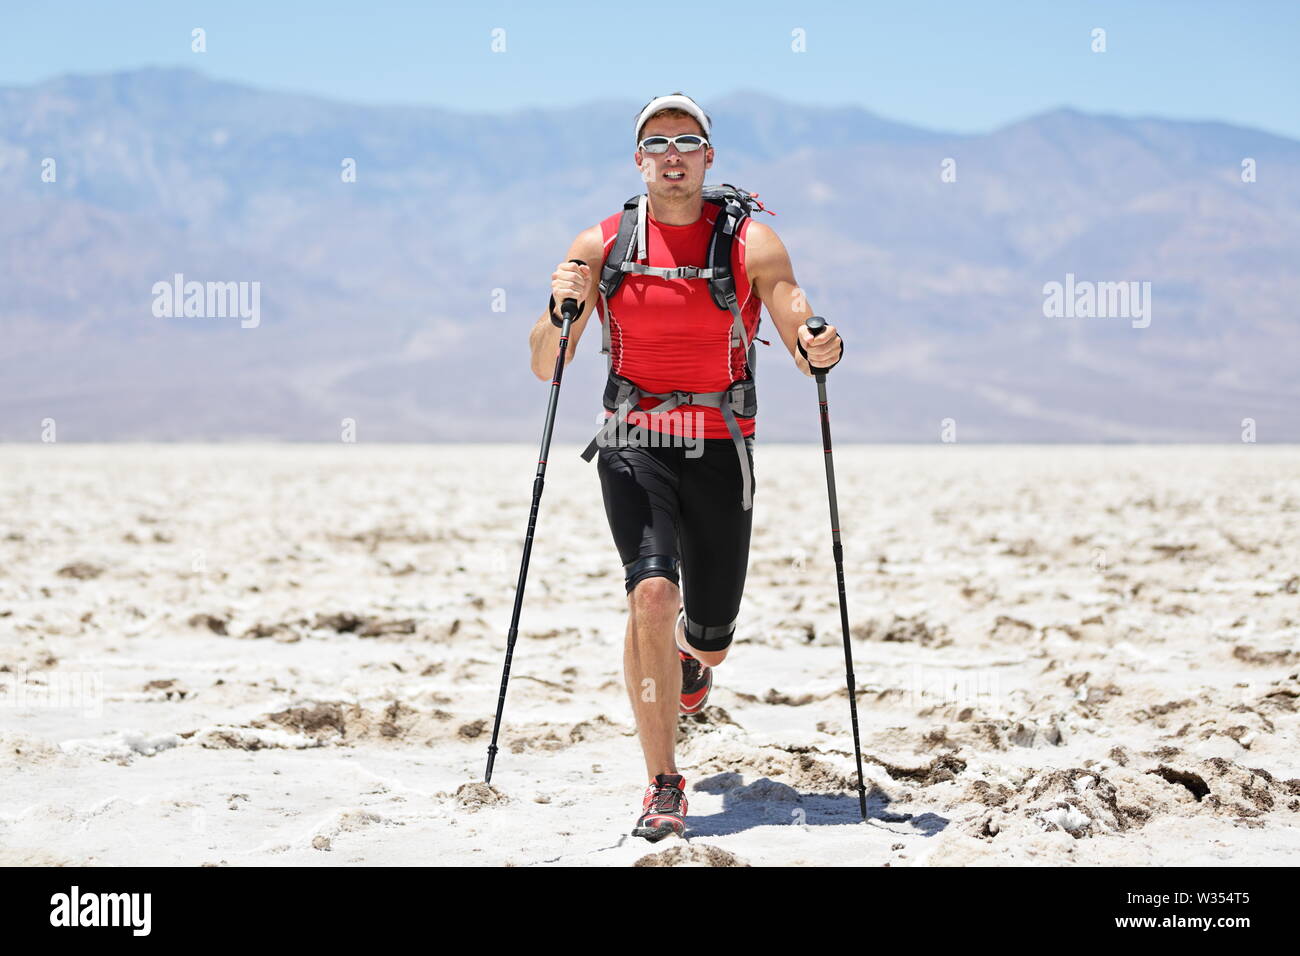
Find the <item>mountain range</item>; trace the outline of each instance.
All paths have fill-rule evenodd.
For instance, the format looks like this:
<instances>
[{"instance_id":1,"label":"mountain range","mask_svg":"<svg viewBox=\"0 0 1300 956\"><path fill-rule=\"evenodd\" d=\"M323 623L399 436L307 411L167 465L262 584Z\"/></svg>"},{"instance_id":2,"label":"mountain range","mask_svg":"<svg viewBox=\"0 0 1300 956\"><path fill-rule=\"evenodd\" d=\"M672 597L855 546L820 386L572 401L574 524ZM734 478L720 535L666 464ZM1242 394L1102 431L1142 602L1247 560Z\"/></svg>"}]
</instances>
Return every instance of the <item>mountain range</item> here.
<instances>
[{"instance_id":1,"label":"mountain range","mask_svg":"<svg viewBox=\"0 0 1300 956\"><path fill-rule=\"evenodd\" d=\"M478 114L434 108L362 106L241 86L185 70L147 69L108 75L67 76L0 94L0 441L39 441L45 418L56 420L59 440L338 440L343 419L353 419L361 441L538 441L549 387L529 372L527 334L546 303L550 274L575 235L642 190L628 133L640 103L601 99L565 108ZM761 217L782 237L811 306L843 331L846 357L828 378L837 441L939 442L944 419L959 442L1238 441L1249 417L1260 441L1300 441L1300 141L1226 124L1050 111L981 135L958 135L887 121L863 109L797 104L744 89L710 104L716 159L708 180L747 187L778 215ZM759 440L819 441L815 388L793 365L764 314L759 360ZM1126 317L1045 316L1045 287L1071 282L1150 282L1149 325ZM258 283L260 320L156 315L156 285L185 281ZM597 334L586 334L565 377L554 440L584 443L594 432L605 365Z\"/></svg>"}]
</instances>

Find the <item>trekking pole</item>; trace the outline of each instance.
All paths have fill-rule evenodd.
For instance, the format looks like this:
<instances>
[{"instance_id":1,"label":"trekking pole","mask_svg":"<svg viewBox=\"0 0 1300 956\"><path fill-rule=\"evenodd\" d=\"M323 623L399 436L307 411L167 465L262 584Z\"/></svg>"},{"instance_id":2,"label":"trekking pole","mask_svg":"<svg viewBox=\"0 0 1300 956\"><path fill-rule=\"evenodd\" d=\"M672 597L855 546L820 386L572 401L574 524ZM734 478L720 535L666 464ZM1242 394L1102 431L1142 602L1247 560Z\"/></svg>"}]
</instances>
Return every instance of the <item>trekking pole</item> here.
<instances>
[{"instance_id":1,"label":"trekking pole","mask_svg":"<svg viewBox=\"0 0 1300 956\"><path fill-rule=\"evenodd\" d=\"M577 300L566 297L561 305L562 326L548 404L537 470L533 486L532 503L523 550L507 644L504 666L491 741L488 748L488 757L484 783L490 783L495 758L498 750L497 743L516 638L539 505L543 489L546 464L557 405L571 325L578 310ZM574 263L585 265L584 260L570 259Z\"/></svg>"},{"instance_id":2,"label":"trekking pole","mask_svg":"<svg viewBox=\"0 0 1300 956\"><path fill-rule=\"evenodd\" d=\"M826 387L826 369L820 369L808 364L817 382L833 545L832 549L836 567L839 605L843 636L847 682L856 760L860 808L863 821L867 819L866 797L864 784L850 640L850 631L847 613L843 558L833 461ZM811 316L805 324L814 338L825 330L826 322L821 316Z\"/></svg>"}]
</instances>

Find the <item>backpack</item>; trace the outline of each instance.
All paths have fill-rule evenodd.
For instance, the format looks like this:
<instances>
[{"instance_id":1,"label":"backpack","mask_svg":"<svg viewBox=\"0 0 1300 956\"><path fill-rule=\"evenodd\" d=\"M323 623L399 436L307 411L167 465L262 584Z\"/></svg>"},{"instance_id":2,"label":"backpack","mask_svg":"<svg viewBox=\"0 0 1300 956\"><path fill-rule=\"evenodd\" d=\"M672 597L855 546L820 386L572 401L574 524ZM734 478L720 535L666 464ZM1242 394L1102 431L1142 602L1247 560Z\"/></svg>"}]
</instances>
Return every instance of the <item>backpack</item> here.
<instances>
[{"instance_id":1,"label":"backpack","mask_svg":"<svg viewBox=\"0 0 1300 956\"><path fill-rule=\"evenodd\" d=\"M720 408L738 452L743 479L742 504L747 511L752 505L752 482L744 440L734 416L752 417L756 414L755 347L747 334L736 300L735 279L731 268L733 244L745 220L759 210L775 215L757 200L758 195L728 184L703 186L701 198L721 207L715 221L704 266L652 267L641 262L647 256L646 233L647 196L644 192L625 201L616 237L602 266L599 291L604 307L602 352L607 356L608 375L603 407L614 412L580 456L590 462L598 446L606 443L643 396L663 399L653 413L666 412L684 403ZM652 275L667 279L706 279L715 305L733 315L732 346L746 349L746 375L721 391L710 393L652 393L612 370L609 297L615 293L628 273Z\"/></svg>"}]
</instances>

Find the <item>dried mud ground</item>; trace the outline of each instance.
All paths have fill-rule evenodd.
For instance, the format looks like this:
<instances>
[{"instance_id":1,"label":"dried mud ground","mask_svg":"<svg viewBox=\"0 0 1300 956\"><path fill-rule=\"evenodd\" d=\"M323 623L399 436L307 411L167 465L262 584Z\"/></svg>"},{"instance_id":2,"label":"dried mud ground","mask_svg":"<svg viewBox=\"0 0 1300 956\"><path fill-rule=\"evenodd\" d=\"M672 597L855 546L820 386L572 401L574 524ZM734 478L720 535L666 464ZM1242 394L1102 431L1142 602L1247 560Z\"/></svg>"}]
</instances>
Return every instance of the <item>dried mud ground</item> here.
<instances>
[{"instance_id":1,"label":"dried mud ground","mask_svg":"<svg viewBox=\"0 0 1300 956\"><path fill-rule=\"evenodd\" d=\"M969 865L1246 865L1300 860L1300 450L1292 447L839 447L835 448L869 820L859 820L823 466L818 446L757 445L755 530L737 640L703 715L681 721L678 752L690 799L689 835L652 845L631 836L645 775L620 671L626 600L595 472L569 445L552 448L492 788L481 783L535 470L535 446L4 446L0 459L0 862L99 865Z\"/></svg>"}]
</instances>

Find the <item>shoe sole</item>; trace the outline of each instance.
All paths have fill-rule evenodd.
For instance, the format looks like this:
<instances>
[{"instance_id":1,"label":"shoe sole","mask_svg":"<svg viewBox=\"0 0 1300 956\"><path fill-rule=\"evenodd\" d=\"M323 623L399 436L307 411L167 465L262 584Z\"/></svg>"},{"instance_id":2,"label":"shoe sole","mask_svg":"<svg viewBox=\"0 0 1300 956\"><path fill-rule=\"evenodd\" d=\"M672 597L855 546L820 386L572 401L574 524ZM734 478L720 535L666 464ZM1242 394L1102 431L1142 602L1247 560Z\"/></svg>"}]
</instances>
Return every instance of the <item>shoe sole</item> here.
<instances>
[{"instance_id":1,"label":"shoe sole","mask_svg":"<svg viewBox=\"0 0 1300 956\"><path fill-rule=\"evenodd\" d=\"M688 707L679 701L679 715L683 715L688 716L696 714L702 711L711 693L712 685L712 675L710 670L708 685L704 696L698 703L692 707Z\"/></svg>"},{"instance_id":2,"label":"shoe sole","mask_svg":"<svg viewBox=\"0 0 1300 956\"><path fill-rule=\"evenodd\" d=\"M643 838L653 843L658 842L668 836L675 834L680 835L684 830L684 825L680 828L669 825L655 827L639 826L634 828L630 835Z\"/></svg>"}]
</instances>

